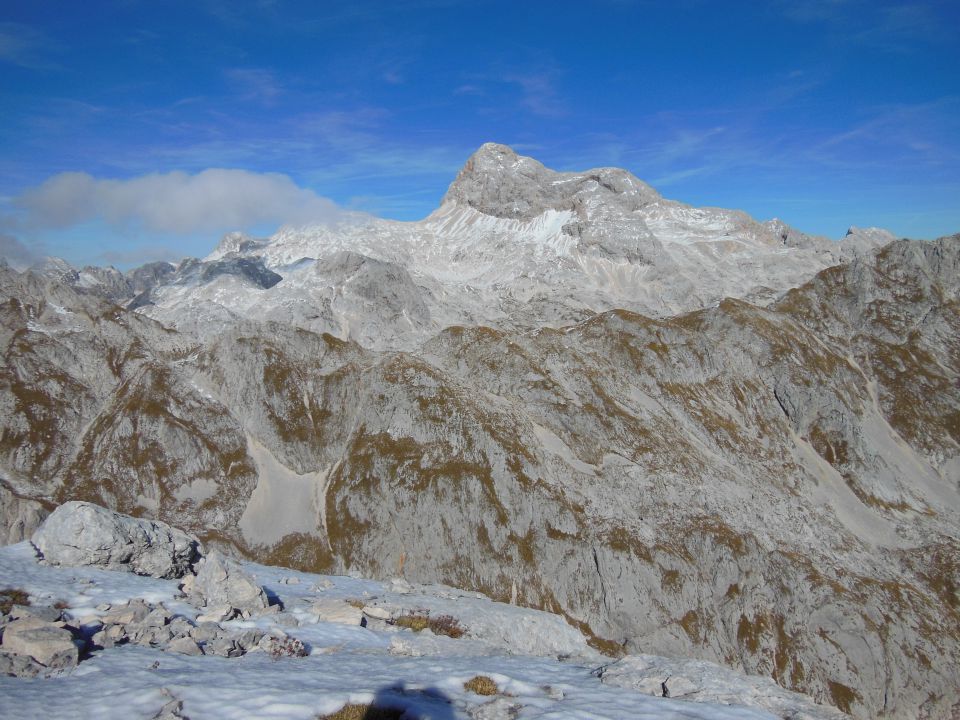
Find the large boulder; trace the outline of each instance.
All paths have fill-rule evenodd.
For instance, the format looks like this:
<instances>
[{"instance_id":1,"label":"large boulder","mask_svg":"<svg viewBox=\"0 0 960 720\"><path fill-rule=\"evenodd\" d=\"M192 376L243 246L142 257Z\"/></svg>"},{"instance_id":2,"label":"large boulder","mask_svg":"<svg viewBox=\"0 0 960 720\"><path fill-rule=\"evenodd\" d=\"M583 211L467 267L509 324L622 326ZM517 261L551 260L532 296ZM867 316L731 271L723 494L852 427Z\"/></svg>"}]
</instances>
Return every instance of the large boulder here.
<instances>
[{"instance_id":1,"label":"large boulder","mask_svg":"<svg viewBox=\"0 0 960 720\"><path fill-rule=\"evenodd\" d=\"M51 623L33 618L27 618L10 622L3 631L2 650L8 653L30 657L39 663L49 668L63 669L76 666L78 661L78 648L70 631Z\"/></svg>"},{"instance_id":2,"label":"large boulder","mask_svg":"<svg viewBox=\"0 0 960 720\"><path fill-rule=\"evenodd\" d=\"M130 517L87 502L70 501L57 508L33 535L32 541L47 562L58 565L79 566L94 565L113 570L123 570L159 578L178 578L184 575L199 556L199 541L163 522Z\"/></svg>"},{"instance_id":3,"label":"large boulder","mask_svg":"<svg viewBox=\"0 0 960 720\"><path fill-rule=\"evenodd\" d=\"M245 613L256 613L268 607L269 601L263 589L250 574L235 562L227 558L214 549L197 566L197 574L185 588L190 596L208 608L229 607Z\"/></svg>"}]
</instances>

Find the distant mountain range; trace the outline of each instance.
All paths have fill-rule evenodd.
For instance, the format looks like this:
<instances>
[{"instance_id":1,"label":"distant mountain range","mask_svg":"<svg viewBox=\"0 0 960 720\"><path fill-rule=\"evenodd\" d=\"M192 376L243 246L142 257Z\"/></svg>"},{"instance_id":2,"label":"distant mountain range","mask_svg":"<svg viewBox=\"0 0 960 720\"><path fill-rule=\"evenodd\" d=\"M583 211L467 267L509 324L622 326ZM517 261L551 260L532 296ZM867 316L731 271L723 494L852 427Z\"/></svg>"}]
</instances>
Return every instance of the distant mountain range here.
<instances>
[{"instance_id":1,"label":"distant mountain range","mask_svg":"<svg viewBox=\"0 0 960 720\"><path fill-rule=\"evenodd\" d=\"M622 169L557 174L501 145L487 144L469 159L435 213L414 224L357 217L330 227L284 229L266 240L231 234L206 259L148 265L129 273L50 262L24 273L0 266L0 516L8 542L29 533L53 502L84 498L125 512L157 517L260 561L312 570L442 582L563 614L605 650L703 658L762 675L861 718L950 718L960 710L960 234L930 242L898 240L881 230L853 230L839 243L729 210L690 207L667 199Z\"/></svg>"}]
</instances>

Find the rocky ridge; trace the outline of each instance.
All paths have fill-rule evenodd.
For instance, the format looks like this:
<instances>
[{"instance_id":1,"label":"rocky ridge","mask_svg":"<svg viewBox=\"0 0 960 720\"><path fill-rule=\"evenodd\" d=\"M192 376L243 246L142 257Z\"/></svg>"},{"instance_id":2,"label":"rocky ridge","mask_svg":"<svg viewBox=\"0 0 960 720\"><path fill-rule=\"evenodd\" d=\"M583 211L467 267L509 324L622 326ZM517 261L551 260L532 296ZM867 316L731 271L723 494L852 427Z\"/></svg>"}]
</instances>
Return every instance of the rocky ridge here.
<instances>
[{"instance_id":1,"label":"rocky ridge","mask_svg":"<svg viewBox=\"0 0 960 720\"><path fill-rule=\"evenodd\" d=\"M80 271L54 263L43 271L78 288L121 303L180 330L207 336L238 320L275 321L356 341L368 348L410 350L451 325L484 325L506 330L526 330L581 321L600 311L621 308L655 317L666 317L714 304L729 296L764 305L826 267L869 253L894 238L883 230L852 228L840 244L800 232L777 220L761 223L738 211L693 207L667 199L626 171L604 167L581 173L559 173L492 142L479 148L455 179L437 211L420 222L399 222L354 215L334 226L285 228L267 240L232 233L204 260L188 259L175 266L157 262L124 275L113 269L85 268Z\"/></svg>"},{"instance_id":2,"label":"rocky ridge","mask_svg":"<svg viewBox=\"0 0 960 720\"><path fill-rule=\"evenodd\" d=\"M745 677L710 665L643 656L602 663L580 634L556 616L492 602L480 595L441 587L416 586L399 579L381 584L344 578L313 576L260 566L249 566L268 586L263 588L245 567L211 553L186 570L183 581L128 582L124 574L150 575L136 560L149 547L173 557L179 553L175 539L134 539L130 563L116 560L125 555L122 539L108 553L101 542L80 540L81 548L51 539L65 526L81 526L89 537L106 537L116 528L136 525L138 520L79 502L60 506L34 536L44 539L47 552L35 558L26 543L0 551L4 579L32 589L14 591L20 603L0 606L0 676L45 677L58 692L44 692L47 697L72 691L66 687L79 661L87 670L75 675L93 679L93 694L102 698L96 679L111 658L117 664L110 676L122 683L148 684L136 690L139 698L159 697L153 707L126 706L124 717L232 717L238 699L229 697L224 678L202 692L218 690L227 697L212 716L192 692L192 676L228 669L213 658L222 658L235 666L229 672L243 673L248 660L267 681L281 673L304 682L318 671L310 656L350 662L357 656L369 668L381 664L398 673L410 657L430 660L433 674L453 656L471 662L486 658L510 674L510 656L519 656L515 669L523 671L524 657L539 657L545 669L561 670L570 680L536 689L499 671L482 686L462 683L474 695L455 699L432 692L451 706L440 718L513 718L525 710L548 711L555 717L579 717L580 694L590 687L593 717L619 717L621 712L603 701L613 688L637 685L632 709L671 712L678 718L737 718L769 720L764 709L794 720L836 720L841 713L779 688L768 679ZM212 617L207 606L194 602L199 588L213 589L236 611L250 596L243 582L271 595L272 602L249 612ZM18 707L30 688L4 677L0 682L5 709ZM180 663L191 669L177 677L178 698L166 686L171 670L150 673ZM212 564L228 581L209 584L202 576ZM57 703L49 700L33 708L58 718ZM284 696L283 717L299 716L297 704ZM50 585L61 595L55 606L42 602ZM366 682L360 675L339 681L352 689ZM419 717L418 708L393 698L391 703ZM254 658L265 655L282 662L269 667ZM53 553L73 561L70 565L48 562ZM91 711L76 697L70 712ZM450 609L458 616L430 614L436 608ZM93 598L106 594L112 599L92 607ZM310 702L325 704L324 693L314 693ZM259 707L268 712L270 700L258 696ZM97 714L110 717L110 708L100 707ZM134 667L122 662L132 656Z\"/></svg>"},{"instance_id":3,"label":"rocky ridge","mask_svg":"<svg viewBox=\"0 0 960 720\"><path fill-rule=\"evenodd\" d=\"M503 260L499 276L558 286L557 296L521 295L518 285L483 284L476 254L461 256L479 272L470 283L453 282L484 311L456 326L435 314L416 266L379 258L372 249L410 224L322 231L361 240L324 262L300 262L321 232L284 231L267 243L228 237L206 263L256 256L283 280L244 292L268 319L232 301L214 335L204 330L209 304L184 284L179 331L67 281L0 267L1 407L0 463L16 532L29 534L53 502L83 499L183 526L209 545L300 568L447 583L565 614L607 651L696 657L765 676L859 717L948 717L958 702L960 466L959 236L927 242L898 241L813 274L814 265L762 285L787 290L763 301L688 299L701 309L653 317L571 295L551 270L561 239L572 257L609 259L656 246L627 240L626 224L656 226L667 257L713 259L716 276L752 257L842 259L845 251L777 225L672 204L623 171L556 174L490 146L469 162L439 212L424 222L450 229L438 268L473 246ZM300 267L320 295L272 307L264 294L281 292ZM478 179L497 172L539 192L500 194ZM326 317L339 336L314 332L299 321L301 310ZM170 284L148 311L177 313ZM249 282L238 274L221 273L206 288ZM611 235L598 246L582 239L606 227ZM341 288L325 316L325 287ZM386 330L365 318L400 318ZM437 248L437 234L423 239L424 254Z\"/></svg>"}]
</instances>

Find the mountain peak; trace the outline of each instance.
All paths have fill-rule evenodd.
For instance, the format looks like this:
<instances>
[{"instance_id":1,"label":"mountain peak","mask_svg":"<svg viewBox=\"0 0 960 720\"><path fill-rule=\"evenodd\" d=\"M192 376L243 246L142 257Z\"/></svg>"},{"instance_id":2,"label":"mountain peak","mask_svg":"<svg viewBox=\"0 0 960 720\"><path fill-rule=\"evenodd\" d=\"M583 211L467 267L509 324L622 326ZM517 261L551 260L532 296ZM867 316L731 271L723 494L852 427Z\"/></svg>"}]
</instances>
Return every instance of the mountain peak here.
<instances>
[{"instance_id":1,"label":"mountain peak","mask_svg":"<svg viewBox=\"0 0 960 720\"><path fill-rule=\"evenodd\" d=\"M504 218L529 220L540 215L547 210L573 210L587 201L586 195L602 194L611 196L617 204L625 203L634 209L661 197L654 189L625 170L614 168L600 168L579 173L559 172L547 168L535 159L517 154L510 146L491 142L483 144L467 161L448 190L443 200L444 204L466 205L488 215Z\"/></svg>"}]
</instances>

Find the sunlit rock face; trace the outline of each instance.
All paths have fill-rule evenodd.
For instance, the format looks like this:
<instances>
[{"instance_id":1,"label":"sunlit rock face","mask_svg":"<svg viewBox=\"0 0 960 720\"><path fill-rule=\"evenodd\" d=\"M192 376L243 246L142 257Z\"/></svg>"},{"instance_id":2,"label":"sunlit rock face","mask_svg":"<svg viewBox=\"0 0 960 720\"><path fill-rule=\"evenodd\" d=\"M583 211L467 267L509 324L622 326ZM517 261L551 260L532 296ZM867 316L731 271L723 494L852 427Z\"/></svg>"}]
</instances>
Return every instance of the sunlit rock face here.
<instances>
[{"instance_id":1,"label":"sunlit rock face","mask_svg":"<svg viewBox=\"0 0 960 720\"><path fill-rule=\"evenodd\" d=\"M255 239L236 233L227 236L207 259L184 262L175 273L161 277L135 300L142 312L172 327L202 335L218 334L224 325L239 318L275 321L355 341L368 348L412 350L450 325L480 325L513 330L561 327L610 309L626 309L652 317L668 317L734 297L765 305L826 267L864 255L892 239L882 231L853 229L841 243L804 234L776 220L760 224L742 212L711 208L695 208L667 199L626 171L607 167L580 173L557 173L503 145L485 144L468 160L434 213L420 222L396 222L355 215L333 226L284 228L271 238Z\"/></svg>"},{"instance_id":2,"label":"sunlit rock face","mask_svg":"<svg viewBox=\"0 0 960 720\"><path fill-rule=\"evenodd\" d=\"M692 208L666 199L622 169L557 174L503 146L485 145L468 161L434 215L414 224L355 217L335 227L286 229L265 240L229 235L208 258L140 273L134 312L66 271L21 274L1 266L0 465L5 491L19 502L82 499L172 523L215 545L264 561L303 568L443 582L563 613L609 651L695 657L763 675L861 718L951 717L960 673L960 312L960 235L929 242L895 241L872 228L835 243L733 211Z\"/></svg>"}]
</instances>

